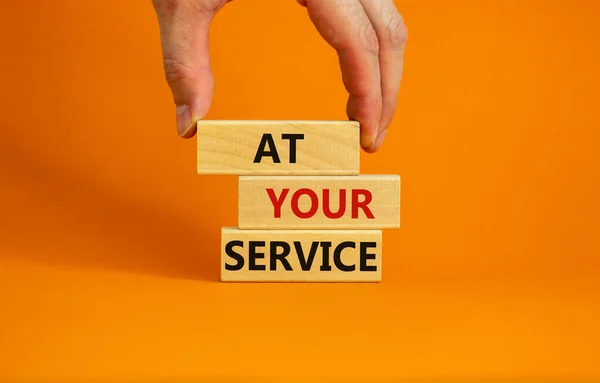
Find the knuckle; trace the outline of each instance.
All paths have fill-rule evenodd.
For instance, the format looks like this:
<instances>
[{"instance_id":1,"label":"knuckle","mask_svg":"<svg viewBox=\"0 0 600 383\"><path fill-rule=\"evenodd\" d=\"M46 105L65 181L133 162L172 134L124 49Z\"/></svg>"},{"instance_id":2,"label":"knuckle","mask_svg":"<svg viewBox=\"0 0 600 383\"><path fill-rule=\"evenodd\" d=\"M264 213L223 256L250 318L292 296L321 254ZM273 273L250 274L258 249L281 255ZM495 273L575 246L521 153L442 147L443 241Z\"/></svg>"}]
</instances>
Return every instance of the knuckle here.
<instances>
[{"instance_id":1,"label":"knuckle","mask_svg":"<svg viewBox=\"0 0 600 383\"><path fill-rule=\"evenodd\" d=\"M375 29L371 23L368 22L360 26L359 31L359 40L367 51L377 56L379 52L379 40Z\"/></svg>"},{"instance_id":2,"label":"knuckle","mask_svg":"<svg viewBox=\"0 0 600 383\"><path fill-rule=\"evenodd\" d=\"M153 5L156 10L160 12L166 13L174 11L177 8L179 4L179 0L152 0Z\"/></svg>"},{"instance_id":3,"label":"knuckle","mask_svg":"<svg viewBox=\"0 0 600 383\"><path fill-rule=\"evenodd\" d=\"M401 15L396 12L390 19L387 26L387 39L386 43L390 46L395 49L403 50L405 48L408 35L407 34L407 29L403 19Z\"/></svg>"},{"instance_id":4,"label":"knuckle","mask_svg":"<svg viewBox=\"0 0 600 383\"><path fill-rule=\"evenodd\" d=\"M173 85L185 79L191 78L192 74L192 71L190 67L182 63L180 60L171 58L164 58L164 71L166 79L169 84Z\"/></svg>"},{"instance_id":5,"label":"knuckle","mask_svg":"<svg viewBox=\"0 0 600 383\"><path fill-rule=\"evenodd\" d=\"M204 1L196 2L192 3L196 5L196 11L201 13L204 12L213 14L220 10L228 1L226 0L206 0Z\"/></svg>"},{"instance_id":6,"label":"knuckle","mask_svg":"<svg viewBox=\"0 0 600 383\"><path fill-rule=\"evenodd\" d=\"M201 1L183 0L152 0L154 6L157 11L166 14L171 14L178 10L196 13L215 13L228 2L233 0L205 0Z\"/></svg>"}]
</instances>

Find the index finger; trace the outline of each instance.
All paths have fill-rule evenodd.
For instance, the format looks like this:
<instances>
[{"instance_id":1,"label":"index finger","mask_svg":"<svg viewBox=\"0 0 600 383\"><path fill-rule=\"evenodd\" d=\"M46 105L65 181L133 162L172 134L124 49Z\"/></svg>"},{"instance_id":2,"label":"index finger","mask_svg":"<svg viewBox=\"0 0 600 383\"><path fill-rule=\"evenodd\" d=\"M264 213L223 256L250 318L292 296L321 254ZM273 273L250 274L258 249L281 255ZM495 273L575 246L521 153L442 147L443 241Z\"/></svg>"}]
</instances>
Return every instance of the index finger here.
<instances>
[{"instance_id":1,"label":"index finger","mask_svg":"<svg viewBox=\"0 0 600 383\"><path fill-rule=\"evenodd\" d=\"M361 126L361 146L366 149L371 148L375 141L382 112L382 95L379 62L379 43L376 32L359 0L306 0L299 3L306 6L311 20L321 35L337 52L339 58L343 82L345 87L349 94L347 109L348 118L359 122Z\"/></svg>"}]
</instances>

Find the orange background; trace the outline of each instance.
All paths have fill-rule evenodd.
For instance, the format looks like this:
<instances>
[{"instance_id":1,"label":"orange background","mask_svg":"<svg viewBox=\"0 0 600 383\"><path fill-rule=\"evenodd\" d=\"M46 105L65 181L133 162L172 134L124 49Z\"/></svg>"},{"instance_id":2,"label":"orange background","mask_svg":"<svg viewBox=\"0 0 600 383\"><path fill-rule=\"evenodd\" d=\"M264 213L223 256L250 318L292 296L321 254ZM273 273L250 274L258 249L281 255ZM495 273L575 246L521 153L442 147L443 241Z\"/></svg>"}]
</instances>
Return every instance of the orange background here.
<instances>
[{"instance_id":1,"label":"orange background","mask_svg":"<svg viewBox=\"0 0 600 383\"><path fill-rule=\"evenodd\" d=\"M4 1L0 7L1 70L0 159L0 380L90 378L101 380L222 377L290 377L521 378L600 378L600 238L599 71L599 2L590 0L536 1L396 1L409 30L405 72L397 116L380 153L362 156L362 172L402 175L402 229L384 232L384 281L380 284L218 284L220 227L236 225L236 177L195 175L195 141L177 138L174 125L174 107L163 75L157 22L150 1ZM226 6L216 18L211 32L216 91L209 119L345 119L345 95L334 51L320 38L304 11L295 1L238 0Z\"/></svg>"}]
</instances>

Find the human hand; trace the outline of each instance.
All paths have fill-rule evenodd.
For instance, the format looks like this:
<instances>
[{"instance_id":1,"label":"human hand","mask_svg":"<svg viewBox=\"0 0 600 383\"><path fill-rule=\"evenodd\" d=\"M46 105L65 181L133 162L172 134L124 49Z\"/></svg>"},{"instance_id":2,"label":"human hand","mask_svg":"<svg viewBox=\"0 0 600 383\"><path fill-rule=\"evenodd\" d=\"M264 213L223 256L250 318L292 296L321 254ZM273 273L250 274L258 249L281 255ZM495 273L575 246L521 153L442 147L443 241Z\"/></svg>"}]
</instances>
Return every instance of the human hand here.
<instances>
[{"instance_id":1,"label":"human hand","mask_svg":"<svg viewBox=\"0 0 600 383\"><path fill-rule=\"evenodd\" d=\"M320 34L337 51L344 85L349 94L346 111L349 119L357 121L361 124L361 145L366 152L374 152L378 150L395 113L402 74L404 52L407 34L405 25L392 0L296 0L308 10L308 15ZM209 28L214 16L229 0L153 0L160 28L165 74L176 105L178 134L185 138L193 137L196 131L196 122L206 115L211 105L214 86L214 81L209 58Z\"/></svg>"}]
</instances>

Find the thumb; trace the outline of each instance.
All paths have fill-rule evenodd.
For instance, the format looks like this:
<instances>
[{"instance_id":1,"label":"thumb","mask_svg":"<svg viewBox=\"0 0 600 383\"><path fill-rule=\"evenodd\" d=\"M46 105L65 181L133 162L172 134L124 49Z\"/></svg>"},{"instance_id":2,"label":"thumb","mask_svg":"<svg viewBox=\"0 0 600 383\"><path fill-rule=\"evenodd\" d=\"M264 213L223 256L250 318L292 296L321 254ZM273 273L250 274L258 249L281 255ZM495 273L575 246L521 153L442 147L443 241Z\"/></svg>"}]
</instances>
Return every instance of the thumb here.
<instances>
[{"instance_id":1,"label":"thumb","mask_svg":"<svg viewBox=\"0 0 600 383\"><path fill-rule=\"evenodd\" d=\"M197 0L152 0L158 19L159 23L165 75L176 105L176 117L178 134L182 137L187 138L193 137L196 131L196 122L204 117L209 110L212 100L214 85L213 74L210 66L209 47L209 30L210 24L216 12L223 6L226 1L214 0L205 1Z\"/></svg>"}]
</instances>

